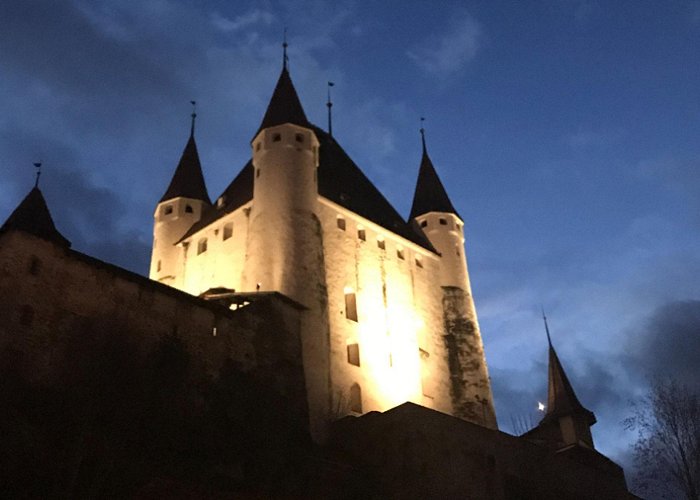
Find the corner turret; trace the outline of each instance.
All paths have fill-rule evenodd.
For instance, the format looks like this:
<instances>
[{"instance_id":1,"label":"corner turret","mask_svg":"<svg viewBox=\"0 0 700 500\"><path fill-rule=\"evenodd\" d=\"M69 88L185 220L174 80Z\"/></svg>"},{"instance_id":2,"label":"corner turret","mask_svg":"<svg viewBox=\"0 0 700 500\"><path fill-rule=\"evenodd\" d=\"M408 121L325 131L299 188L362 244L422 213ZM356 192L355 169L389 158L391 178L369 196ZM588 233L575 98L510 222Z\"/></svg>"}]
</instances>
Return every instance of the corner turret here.
<instances>
[{"instance_id":1,"label":"corner turret","mask_svg":"<svg viewBox=\"0 0 700 500\"><path fill-rule=\"evenodd\" d=\"M439 281L443 291L444 327L444 339L448 355L452 402L454 415L469 421L492 428L497 428L495 412L483 345L472 294L464 248L463 221L452 204L428 154L425 139L425 131L421 127L422 157L410 217L414 228L428 239L441 256Z\"/></svg>"},{"instance_id":2,"label":"corner turret","mask_svg":"<svg viewBox=\"0 0 700 500\"><path fill-rule=\"evenodd\" d=\"M36 185L20 203L0 228L0 233L13 230L21 231L54 243L60 246L68 248L72 244L56 228L41 190Z\"/></svg>"},{"instance_id":3,"label":"corner turret","mask_svg":"<svg viewBox=\"0 0 700 500\"><path fill-rule=\"evenodd\" d=\"M150 271L150 278L175 287L182 278L181 271L183 257L181 248L174 245L211 205L205 184L194 135L194 126L196 115L193 111L190 135L172 179L166 191L157 206L154 215L154 240Z\"/></svg>"}]
</instances>

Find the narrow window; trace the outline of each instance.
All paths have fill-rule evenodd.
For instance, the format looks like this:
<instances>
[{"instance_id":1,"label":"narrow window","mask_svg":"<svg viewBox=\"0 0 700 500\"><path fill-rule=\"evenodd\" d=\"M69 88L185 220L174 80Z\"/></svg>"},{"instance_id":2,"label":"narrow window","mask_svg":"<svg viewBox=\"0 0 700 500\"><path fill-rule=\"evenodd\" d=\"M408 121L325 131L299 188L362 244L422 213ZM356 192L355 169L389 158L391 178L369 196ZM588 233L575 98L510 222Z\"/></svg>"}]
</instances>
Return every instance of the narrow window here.
<instances>
[{"instance_id":1,"label":"narrow window","mask_svg":"<svg viewBox=\"0 0 700 500\"><path fill-rule=\"evenodd\" d=\"M350 411L357 413L362 413L362 400L361 389L359 385L356 383L350 387L349 396L349 407Z\"/></svg>"},{"instance_id":2,"label":"narrow window","mask_svg":"<svg viewBox=\"0 0 700 500\"><path fill-rule=\"evenodd\" d=\"M193 213L193 207L188 204L187 206L186 204L185 211L187 213Z\"/></svg>"},{"instance_id":3,"label":"narrow window","mask_svg":"<svg viewBox=\"0 0 700 500\"><path fill-rule=\"evenodd\" d=\"M233 223L228 223L224 225L223 232L223 240L226 240L232 237L233 231Z\"/></svg>"},{"instance_id":4,"label":"narrow window","mask_svg":"<svg viewBox=\"0 0 700 500\"><path fill-rule=\"evenodd\" d=\"M275 142L280 142L281 140L281 134L277 133L276 132L273 136L272 141Z\"/></svg>"},{"instance_id":5,"label":"narrow window","mask_svg":"<svg viewBox=\"0 0 700 500\"><path fill-rule=\"evenodd\" d=\"M421 256L417 255L415 257L415 263L417 268L423 268L423 265Z\"/></svg>"},{"instance_id":6,"label":"narrow window","mask_svg":"<svg viewBox=\"0 0 700 500\"><path fill-rule=\"evenodd\" d=\"M346 223L345 219L339 216L337 218L337 226L339 229L344 231L346 228Z\"/></svg>"},{"instance_id":7,"label":"narrow window","mask_svg":"<svg viewBox=\"0 0 700 500\"><path fill-rule=\"evenodd\" d=\"M420 222L420 227L425 227L429 224L428 223L427 219Z\"/></svg>"},{"instance_id":8,"label":"narrow window","mask_svg":"<svg viewBox=\"0 0 700 500\"><path fill-rule=\"evenodd\" d=\"M347 360L349 364L360 367L360 358L359 343L347 344Z\"/></svg>"},{"instance_id":9,"label":"narrow window","mask_svg":"<svg viewBox=\"0 0 700 500\"><path fill-rule=\"evenodd\" d=\"M256 145L256 151L260 151L261 147L261 142L258 142Z\"/></svg>"},{"instance_id":10,"label":"narrow window","mask_svg":"<svg viewBox=\"0 0 700 500\"><path fill-rule=\"evenodd\" d=\"M204 238L200 240L199 240L197 248L197 255L201 254L207 251L207 240L208 239Z\"/></svg>"},{"instance_id":11,"label":"narrow window","mask_svg":"<svg viewBox=\"0 0 700 500\"><path fill-rule=\"evenodd\" d=\"M303 143L304 139L303 134L299 133L297 133L296 135L295 133L295 138L296 142Z\"/></svg>"},{"instance_id":12,"label":"narrow window","mask_svg":"<svg viewBox=\"0 0 700 500\"><path fill-rule=\"evenodd\" d=\"M358 228L358 233L357 231L358 239L359 239L363 241L366 241L366 233L364 229L362 228Z\"/></svg>"},{"instance_id":13,"label":"narrow window","mask_svg":"<svg viewBox=\"0 0 700 500\"><path fill-rule=\"evenodd\" d=\"M447 225L447 220L444 218L439 218L439 224L442 225Z\"/></svg>"},{"instance_id":14,"label":"narrow window","mask_svg":"<svg viewBox=\"0 0 700 500\"><path fill-rule=\"evenodd\" d=\"M377 245L379 249L384 250L385 250L385 240L381 238L378 238L377 241Z\"/></svg>"},{"instance_id":15,"label":"narrow window","mask_svg":"<svg viewBox=\"0 0 700 500\"><path fill-rule=\"evenodd\" d=\"M161 260L158 260L157 263L157 272L160 272L162 267L162 265Z\"/></svg>"},{"instance_id":16,"label":"narrow window","mask_svg":"<svg viewBox=\"0 0 700 500\"><path fill-rule=\"evenodd\" d=\"M258 169L260 168L256 169L256 178L259 178L260 176L260 169Z\"/></svg>"},{"instance_id":17,"label":"narrow window","mask_svg":"<svg viewBox=\"0 0 700 500\"><path fill-rule=\"evenodd\" d=\"M347 319L357 322L358 320L356 297L355 292L350 288L345 288L345 314Z\"/></svg>"},{"instance_id":18,"label":"narrow window","mask_svg":"<svg viewBox=\"0 0 700 500\"><path fill-rule=\"evenodd\" d=\"M404 260L404 251L402 247L397 247L397 255L398 259L403 260Z\"/></svg>"},{"instance_id":19,"label":"narrow window","mask_svg":"<svg viewBox=\"0 0 700 500\"><path fill-rule=\"evenodd\" d=\"M35 256L32 256L30 259L29 269L29 273L33 275L38 275L41 263L39 259Z\"/></svg>"},{"instance_id":20,"label":"narrow window","mask_svg":"<svg viewBox=\"0 0 700 500\"><path fill-rule=\"evenodd\" d=\"M29 326L32 324L34 316L34 311L32 307L28 305L23 305L20 311L20 324L24 326Z\"/></svg>"},{"instance_id":21,"label":"narrow window","mask_svg":"<svg viewBox=\"0 0 700 500\"><path fill-rule=\"evenodd\" d=\"M455 249L456 253L457 256L461 256L460 246L459 245L455 245Z\"/></svg>"},{"instance_id":22,"label":"narrow window","mask_svg":"<svg viewBox=\"0 0 700 500\"><path fill-rule=\"evenodd\" d=\"M172 205L167 205L164 209L164 214L166 215L168 215L172 214L173 210L173 209Z\"/></svg>"}]
</instances>

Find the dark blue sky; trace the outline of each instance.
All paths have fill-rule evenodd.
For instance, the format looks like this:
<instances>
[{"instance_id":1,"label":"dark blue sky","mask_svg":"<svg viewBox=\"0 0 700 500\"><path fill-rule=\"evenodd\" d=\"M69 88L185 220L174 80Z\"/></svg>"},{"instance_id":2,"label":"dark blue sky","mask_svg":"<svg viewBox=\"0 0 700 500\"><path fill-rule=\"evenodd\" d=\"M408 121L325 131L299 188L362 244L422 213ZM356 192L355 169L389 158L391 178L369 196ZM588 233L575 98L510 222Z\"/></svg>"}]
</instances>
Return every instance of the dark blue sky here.
<instances>
[{"instance_id":1,"label":"dark blue sky","mask_svg":"<svg viewBox=\"0 0 700 500\"><path fill-rule=\"evenodd\" d=\"M537 400L545 400L546 350L540 307L547 309L554 342L583 403L599 416L593 434L603 452L626 463L629 439L620 423L653 372L697 382L700 352L700 0L639 1L546 0L538 1L407 2L294 0L282 2L139 0L8 0L0 10L0 215L4 219L33 184L32 161L44 161L42 186L59 228L84 252L146 274L150 248L153 211L169 180L187 138L191 98L198 101L197 140L211 196L217 196L249 158L249 141L258 126L280 70L282 29L288 25L291 74L310 119L325 127L325 82L334 81L334 133L341 144L404 215L408 213L420 157L419 116L425 116L429 151L458 211L465 217L470 269L502 427L510 431L512 417L534 415Z\"/></svg>"}]
</instances>

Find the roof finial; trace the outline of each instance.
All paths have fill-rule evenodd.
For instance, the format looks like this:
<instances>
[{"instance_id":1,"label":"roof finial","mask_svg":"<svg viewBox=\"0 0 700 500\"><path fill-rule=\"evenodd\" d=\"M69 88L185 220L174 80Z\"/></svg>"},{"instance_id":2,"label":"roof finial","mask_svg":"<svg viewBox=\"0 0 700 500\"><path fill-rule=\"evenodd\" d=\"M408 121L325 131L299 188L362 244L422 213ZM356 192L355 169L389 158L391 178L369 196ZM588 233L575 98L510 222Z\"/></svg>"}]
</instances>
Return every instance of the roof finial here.
<instances>
[{"instance_id":1,"label":"roof finial","mask_svg":"<svg viewBox=\"0 0 700 500\"><path fill-rule=\"evenodd\" d=\"M332 106L331 95L331 89L335 84L329 80L327 83L327 101L326 105L328 109L328 133L332 138L332 114L331 110Z\"/></svg>"},{"instance_id":2,"label":"roof finial","mask_svg":"<svg viewBox=\"0 0 700 500\"><path fill-rule=\"evenodd\" d=\"M195 123L196 115L197 117L196 110L196 101L192 100L190 102L192 106L191 121L191 137L194 137Z\"/></svg>"},{"instance_id":3,"label":"roof finial","mask_svg":"<svg viewBox=\"0 0 700 500\"><path fill-rule=\"evenodd\" d=\"M36 188L38 188L39 184L39 178L40 180L42 162L35 162L33 164L36 169L35 189Z\"/></svg>"},{"instance_id":4,"label":"roof finial","mask_svg":"<svg viewBox=\"0 0 700 500\"><path fill-rule=\"evenodd\" d=\"M425 118L424 117L420 117L420 121L421 125L420 131L422 143L423 153L425 154L427 151L425 139L425 130L423 125L425 120Z\"/></svg>"},{"instance_id":5,"label":"roof finial","mask_svg":"<svg viewBox=\"0 0 700 500\"><path fill-rule=\"evenodd\" d=\"M288 44L287 41L287 28L285 25L284 29L283 42L283 69L287 69L288 58L287 51Z\"/></svg>"},{"instance_id":6,"label":"roof finial","mask_svg":"<svg viewBox=\"0 0 700 500\"><path fill-rule=\"evenodd\" d=\"M550 349L552 345L549 328L548 327L547 319L543 306L542 307L542 315L544 322L547 338Z\"/></svg>"}]
</instances>

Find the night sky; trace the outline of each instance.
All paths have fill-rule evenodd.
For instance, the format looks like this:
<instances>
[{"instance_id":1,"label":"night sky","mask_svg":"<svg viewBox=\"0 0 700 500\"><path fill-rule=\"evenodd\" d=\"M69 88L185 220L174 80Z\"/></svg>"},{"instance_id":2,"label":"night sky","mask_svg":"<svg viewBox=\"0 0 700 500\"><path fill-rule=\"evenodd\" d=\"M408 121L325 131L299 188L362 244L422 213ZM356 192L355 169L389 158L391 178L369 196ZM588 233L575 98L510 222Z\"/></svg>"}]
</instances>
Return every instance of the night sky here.
<instances>
[{"instance_id":1,"label":"night sky","mask_svg":"<svg viewBox=\"0 0 700 500\"><path fill-rule=\"evenodd\" d=\"M326 127L326 82L333 81L334 136L402 214L408 215L420 159L419 117L424 116L429 152L458 212L465 218L470 271L502 430L512 431L512 420L538 420L537 401L546 401L546 341L540 308L546 309L555 346L582 403L599 417L593 434L602 453L627 466L632 435L621 426L632 400L644 392L648 377L660 373L698 384L700 366L700 1L598 1L578 0L430 2L340 1L5 0L0 8L0 215L3 221L34 184L33 162L44 161L41 185L58 227L77 250L146 275L149 261L154 207L166 188L189 134L190 100L197 100L197 141L210 195L216 197L251 156L249 142L259 125L281 68L283 27L288 26L290 72L310 120Z\"/></svg>"}]
</instances>

